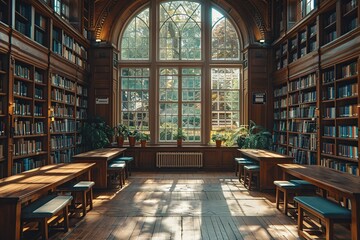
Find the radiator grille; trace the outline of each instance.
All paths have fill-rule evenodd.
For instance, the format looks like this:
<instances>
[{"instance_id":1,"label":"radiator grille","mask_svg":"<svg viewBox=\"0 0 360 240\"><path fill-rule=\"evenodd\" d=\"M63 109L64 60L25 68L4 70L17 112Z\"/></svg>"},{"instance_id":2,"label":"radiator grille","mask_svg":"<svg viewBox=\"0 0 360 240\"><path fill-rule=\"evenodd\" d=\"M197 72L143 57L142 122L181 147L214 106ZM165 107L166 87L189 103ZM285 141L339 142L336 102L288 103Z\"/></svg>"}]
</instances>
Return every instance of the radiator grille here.
<instances>
[{"instance_id":1,"label":"radiator grille","mask_svg":"<svg viewBox=\"0 0 360 240\"><path fill-rule=\"evenodd\" d=\"M163 167L199 167L199 168L203 166L203 162L202 153L198 152L158 152L156 156L156 166L160 168Z\"/></svg>"}]
</instances>

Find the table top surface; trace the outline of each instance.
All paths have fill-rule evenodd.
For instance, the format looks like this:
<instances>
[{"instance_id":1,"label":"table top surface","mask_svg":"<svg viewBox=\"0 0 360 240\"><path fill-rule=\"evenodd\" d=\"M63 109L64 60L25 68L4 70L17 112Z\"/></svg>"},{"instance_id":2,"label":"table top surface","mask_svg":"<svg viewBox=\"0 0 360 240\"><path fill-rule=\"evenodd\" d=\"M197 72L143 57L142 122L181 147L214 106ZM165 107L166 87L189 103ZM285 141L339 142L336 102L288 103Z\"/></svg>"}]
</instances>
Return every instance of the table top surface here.
<instances>
[{"instance_id":1,"label":"table top surface","mask_svg":"<svg viewBox=\"0 0 360 240\"><path fill-rule=\"evenodd\" d=\"M96 163L66 163L64 164L48 165L8 177L0 179L0 200L11 199L15 199L19 201L25 201L40 192L62 184L73 179L73 178L85 173L89 171Z\"/></svg>"},{"instance_id":2,"label":"table top surface","mask_svg":"<svg viewBox=\"0 0 360 240\"><path fill-rule=\"evenodd\" d=\"M352 175L348 173L341 172L333 169L317 165L310 165L288 164L278 164L284 171L296 177L306 180L319 187L328 190L334 191L345 194L349 196L356 195L360 195L360 177Z\"/></svg>"},{"instance_id":3,"label":"table top surface","mask_svg":"<svg viewBox=\"0 0 360 240\"><path fill-rule=\"evenodd\" d=\"M294 159L293 157L285 155L279 154L279 153L267 150L255 149L238 149L241 153L250 157L258 158L262 158L264 159L268 158L275 159L273 158L282 159Z\"/></svg>"},{"instance_id":4,"label":"table top surface","mask_svg":"<svg viewBox=\"0 0 360 240\"><path fill-rule=\"evenodd\" d=\"M110 159L122 153L127 149L125 148L103 148L99 149L93 150L87 152L81 153L74 156L73 157L74 159L79 158L91 158L106 159Z\"/></svg>"}]
</instances>

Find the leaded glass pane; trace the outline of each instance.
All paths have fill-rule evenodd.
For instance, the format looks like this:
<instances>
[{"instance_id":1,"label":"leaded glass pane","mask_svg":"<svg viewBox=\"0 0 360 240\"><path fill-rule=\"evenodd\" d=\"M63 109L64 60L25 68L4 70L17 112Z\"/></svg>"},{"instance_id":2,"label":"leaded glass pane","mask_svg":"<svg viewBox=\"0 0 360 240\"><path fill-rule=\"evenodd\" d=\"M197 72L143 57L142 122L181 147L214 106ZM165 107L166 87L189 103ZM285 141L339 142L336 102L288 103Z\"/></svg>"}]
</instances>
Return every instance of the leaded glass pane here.
<instances>
[{"instance_id":1,"label":"leaded glass pane","mask_svg":"<svg viewBox=\"0 0 360 240\"><path fill-rule=\"evenodd\" d=\"M160 4L159 19L160 28L159 31L159 54L160 60L201 60L201 5L195 2L181 1L170 1Z\"/></svg>"},{"instance_id":2,"label":"leaded glass pane","mask_svg":"<svg viewBox=\"0 0 360 240\"><path fill-rule=\"evenodd\" d=\"M240 114L239 101L240 95L239 91L240 85L240 70L237 68L212 68L211 71L212 103L212 130L218 130L231 129L236 128L240 126Z\"/></svg>"},{"instance_id":3,"label":"leaded glass pane","mask_svg":"<svg viewBox=\"0 0 360 240\"><path fill-rule=\"evenodd\" d=\"M240 52L239 40L234 26L228 19L215 9L212 9L212 40L211 38L212 48L211 54L213 60L239 60Z\"/></svg>"},{"instance_id":4,"label":"leaded glass pane","mask_svg":"<svg viewBox=\"0 0 360 240\"><path fill-rule=\"evenodd\" d=\"M149 37L150 39L149 32L149 9L146 9L140 13L132 19L128 25L127 25L121 40L121 60L149 60Z\"/></svg>"},{"instance_id":5,"label":"leaded glass pane","mask_svg":"<svg viewBox=\"0 0 360 240\"><path fill-rule=\"evenodd\" d=\"M136 129L138 130L149 131L149 81L150 73L148 68L121 68L121 98L122 102L121 113L121 122L126 125L132 130Z\"/></svg>"}]
</instances>

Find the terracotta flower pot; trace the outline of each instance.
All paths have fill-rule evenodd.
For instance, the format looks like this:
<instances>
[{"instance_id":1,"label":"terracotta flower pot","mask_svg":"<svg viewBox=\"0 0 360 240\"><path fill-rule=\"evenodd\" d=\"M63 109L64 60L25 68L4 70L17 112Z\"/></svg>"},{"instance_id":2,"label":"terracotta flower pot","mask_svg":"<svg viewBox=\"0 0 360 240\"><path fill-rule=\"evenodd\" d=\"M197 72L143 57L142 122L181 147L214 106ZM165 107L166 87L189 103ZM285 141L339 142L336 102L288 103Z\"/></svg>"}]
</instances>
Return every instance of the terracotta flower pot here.
<instances>
[{"instance_id":1,"label":"terracotta flower pot","mask_svg":"<svg viewBox=\"0 0 360 240\"><path fill-rule=\"evenodd\" d=\"M177 146L180 147L182 146L182 139L177 139Z\"/></svg>"},{"instance_id":2,"label":"terracotta flower pot","mask_svg":"<svg viewBox=\"0 0 360 240\"><path fill-rule=\"evenodd\" d=\"M135 136L130 136L128 137L129 141L129 145L130 147L134 147L136 142L136 140Z\"/></svg>"},{"instance_id":3,"label":"terracotta flower pot","mask_svg":"<svg viewBox=\"0 0 360 240\"><path fill-rule=\"evenodd\" d=\"M214 141L216 142L216 147L221 147L222 143L222 140L218 140Z\"/></svg>"},{"instance_id":4,"label":"terracotta flower pot","mask_svg":"<svg viewBox=\"0 0 360 240\"><path fill-rule=\"evenodd\" d=\"M141 147L146 147L147 141L145 140L140 140Z\"/></svg>"},{"instance_id":5,"label":"terracotta flower pot","mask_svg":"<svg viewBox=\"0 0 360 240\"><path fill-rule=\"evenodd\" d=\"M118 147L123 147L124 141L124 136L118 136L117 139Z\"/></svg>"}]
</instances>

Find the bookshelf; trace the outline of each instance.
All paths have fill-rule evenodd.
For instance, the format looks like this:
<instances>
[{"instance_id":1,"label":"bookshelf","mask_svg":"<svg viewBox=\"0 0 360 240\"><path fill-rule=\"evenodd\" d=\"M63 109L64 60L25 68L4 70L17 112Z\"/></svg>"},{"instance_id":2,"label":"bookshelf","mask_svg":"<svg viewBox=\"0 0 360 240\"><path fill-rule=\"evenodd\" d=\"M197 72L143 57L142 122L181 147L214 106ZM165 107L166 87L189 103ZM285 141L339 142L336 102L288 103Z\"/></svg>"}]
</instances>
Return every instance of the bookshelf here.
<instances>
[{"instance_id":1,"label":"bookshelf","mask_svg":"<svg viewBox=\"0 0 360 240\"><path fill-rule=\"evenodd\" d=\"M6 166L7 150L6 152L7 146L7 140L8 130L6 124L8 121L7 113L8 105L7 88L8 90L8 75L7 58L5 54L0 54L0 178L6 175Z\"/></svg>"},{"instance_id":2,"label":"bookshelf","mask_svg":"<svg viewBox=\"0 0 360 240\"><path fill-rule=\"evenodd\" d=\"M31 21L32 15L32 10L31 5L22 0L16 0L15 9L15 29L24 35L30 38L31 38L31 31L32 25Z\"/></svg>"},{"instance_id":3,"label":"bookshelf","mask_svg":"<svg viewBox=\"0 0 360 240\"><path fill-rule=\"evenodd\" d=\"M342 62L325 68L322 72L321 90L322 100L320 105L321 113L321 165L352 174L359 175L359 170L358 149L359 145L358 136L358 126L359 120L358 111L359 95L358 97L359 88L358 83L359 79L358 74L358 62L356 58L348 61Z\"/></svg>"},{"instance_id":4,"label":"bookshelf","mask_svg":"<svg viewBox=\"0 0 360 240\"><path fill-rule=\"evenodd\" d=\"M316 112L317 102L316 81L317 83L316 73L311 73L288 81L288 123L287 121L288 129L288 154L295 158L295 162L302 164L317 164L316 152L317 154L316 133Z\"/></svg>"},{"instance_id":5,"label":"bookshelf","mask_svg":"<svg viewBox=\"0 0 360 240\"><path fill-rule=\"evenodd\" d=\"M274 146L274 150L282 154L287 154L287 111L288 101L287 96L288 88L286 83L282 83L284 84L277 85L274 89L274 124L273 131L274 133L273 138Z\"/></svg>"},{"instance_id":6,"label":"bookshelf","mask_svg":"<svg viewBox=\"0 0 360 240\"><path fill-rule=\"evenodd\" d=\"M77 83L76 92L76 153L80 153L84 151L82 144L82 137L80 133L81 128L82 128L85 121L87 120L88 116L88 90L87 85L79 82Z\"/></svg>"},{"instance_id":7,"label":"bookshelf","mask_svg":"<svg viewBox=\"0 0 360 240\"><path fill-rule=\"evenodd\" d=\"M87 65L87 52L84 46L82 45L78 42L72 37L60 28L53 26L52 33L52 51L57 54L63 57L72 63L77 65L78 66L83 69L85 69Z\"/></svg>"},{"instance_id":8,"label":"bookshelf","mask_svg":"<svg viewBox=\"0 0 360 240\"><path fill-rule=\"evenodd\" d=\"M12 166L11 174L16 174L37 167L47 164L48 153L47 144L47 77L47 71L37 67L21 61L15 60L14 67L13 84L12 82L13 95L11 119L12 138L10 139L13 145L12 162L10 162Z\"/></svg>"},{"instance_id":9,"label":"bookshelf","mask_svg":"<svg viewBox=\"0 0 360 240\"><path fill-rule=\"evenodd\" d=\"M341 10L342 30L342 34L346 34L346 33L351 31L357 27L358 25L358 1L356 0L343 0L341 6Z\"/></svg>"},{"instance_id":10,"label":"bookshelf","mask_svg":"<svg viewBox=\"0 0 360 240\"><path fill-rule=\"evenodd\" d=\"M75 103L76 85L75 81L58 74L51 74L51 99L50 116L51 120L50 125L50 133L51 163L59 163L70 162L75 152L75 135L76 131L75 122Z\"/></svg>"},{"instance_id":11,"label":"bookshelf","mask_svg":"<svg viewBox=\"0 0 360 240\"><path fill-rule=\"evenodd\" d=\"M44 46L46 46L48 45L47 40L47 33L48 29L47 18L46 18L41 14L35 11L34 33L34 40L38 43Z\"/></svg>"}]
</instances>

